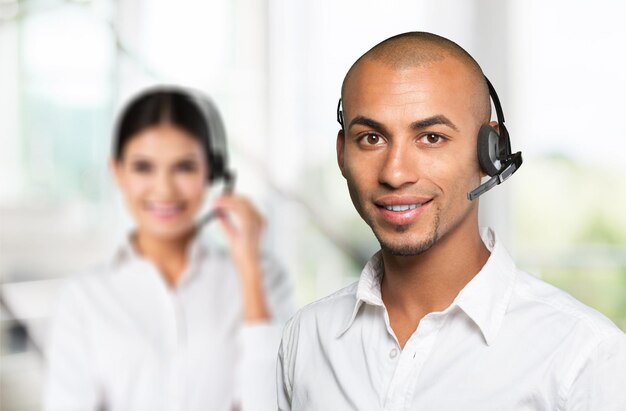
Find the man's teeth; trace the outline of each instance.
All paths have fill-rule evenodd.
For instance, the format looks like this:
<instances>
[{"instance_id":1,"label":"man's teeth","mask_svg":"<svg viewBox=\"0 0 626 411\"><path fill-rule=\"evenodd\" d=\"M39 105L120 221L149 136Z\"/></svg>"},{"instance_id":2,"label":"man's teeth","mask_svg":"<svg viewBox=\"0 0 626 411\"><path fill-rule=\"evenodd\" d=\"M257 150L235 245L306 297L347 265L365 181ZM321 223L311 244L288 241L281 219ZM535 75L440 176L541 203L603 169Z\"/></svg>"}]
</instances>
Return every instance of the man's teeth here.
<instances>
[{"instance_id":1,"label":"man's teeth","mask_svg":"<svg viewBox=\"0 0 626 411\"><path fill-rule=\"evenodd\" d=\"M418 207L422 205L418 203L417 204L397 205L385 205L384 207L385 209L390 211L399 212L417 208Z\"/></svg>"}]
</instances>

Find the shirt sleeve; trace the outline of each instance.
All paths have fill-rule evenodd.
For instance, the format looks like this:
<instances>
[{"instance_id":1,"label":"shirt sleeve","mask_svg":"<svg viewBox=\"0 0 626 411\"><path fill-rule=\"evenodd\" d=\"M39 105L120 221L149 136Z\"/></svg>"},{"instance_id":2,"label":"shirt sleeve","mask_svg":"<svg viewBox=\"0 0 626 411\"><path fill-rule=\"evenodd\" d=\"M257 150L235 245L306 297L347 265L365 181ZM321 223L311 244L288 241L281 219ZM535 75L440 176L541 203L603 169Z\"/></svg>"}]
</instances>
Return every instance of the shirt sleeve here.
<instances>
[{"instance_id":1,"label":"shirt sleeve","mask_svg":"<svg viewBox=\"0 0 626 411\"><path fill-rule=\"evenodd\" d=\"M298 347L299 317L301 312L297 312L287 323L282 334L282 338L279 349L276 373L277 389L278 410L283 411L288 411L292 410L293 396L294 363L293 357L295 358Z\"/></svg>"},{"instance_id":2,"label":"shirt sleeve","mask_svg":"<svg viewBox=\"0 0 626 411\"><path fill-rule=\"evenodd\" d=\"M84 309L79 302L78 291L74 284L70 284L61 294L56 314L53 320L51 340L47 350L46 376L43 402L45 411L82 411L97 410L100 404L97 392L93 369L93 360L89 352L87 331L88 327Z\"/></svg>"},{"instance_id":3,"label":"shirt sleeve","mask_svg":"<svg viewBox=\"0 0 626 411\"><path fill-rule=\"evenodd\" d=\"M626 410L626 391L623 386L626 379L626 334L620 333L600 343L586 360L572 384L565 409L569 411L589 411L593 410L614 411Z\"/></svg>"},{"instance_id":4,"label":"shirt sleeve","mask_svg":"<svg viewBox=\"0 0 626 411\"><path fill-rule=\"evenodd\" d=\"M262 262L262 267L264 279L264 287L267 297L267 301L272 317L272 321L279 325L279 336L274 354L275 356L283 327L296 311L294 284L291 277L282 266L274 258L266 256Z\"/></svg>"},{"instance_id":5,"label":"shirt sleeve","mask_svg":"<svg viewBox=\"0 0 626 411\"><path fill-rule=\"evenodd\" d=\"M272 259L266 257L262 263L265 290L268 307L272 316L270 320L256 323L244 324L240 334L242 347L241 368L241 407L243 411L253 411L276 410L276 361L282 330L285 323L295 310L293 287L293 283L281 266Z\"/></svg>"},{"instance_id":6,"label":"shirt sleeve","mask_svg":"<svg viewBox=\"0 0 626 411\"><path fill-rule=\"evenodd\" d=\"M277 389L278 410L283 411L291 411L291 386L286 374L287 367L284 348L283 345L286 343L282 340L279 349L277 369L276 373Z\"/></svg>"}]
</instances>

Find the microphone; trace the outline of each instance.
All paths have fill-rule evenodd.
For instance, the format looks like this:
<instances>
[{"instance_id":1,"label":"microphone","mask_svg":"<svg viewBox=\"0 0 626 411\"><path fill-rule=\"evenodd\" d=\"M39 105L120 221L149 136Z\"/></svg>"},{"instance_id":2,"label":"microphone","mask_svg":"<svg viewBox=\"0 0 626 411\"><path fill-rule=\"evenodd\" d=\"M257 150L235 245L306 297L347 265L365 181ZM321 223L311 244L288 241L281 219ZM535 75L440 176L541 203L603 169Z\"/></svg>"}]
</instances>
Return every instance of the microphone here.
<instances>
[{"instance_id":1,"label":"microphone","mask_svg":"<svg viewBox=\"0 0 626 411\"><path fill-rule=\"evenodd\" d=\"M522 163L522 152L517 152L507 158L506 162L502 166L500 170L487 181L476 188L467 194L468 200L472 201L489 190L505 181L507 179L518 170Z\"/></svg>"},{"instance_id":2,"label":"microphone","mask_svg":"<svg viewBox=\"0 0 626 411\"><path fill-rule=\"evenodd\" d=\"M224 187L222 193L223 195L227 195L231 194L234 190L235 183L236 177L235 173L231 171L225 171L223 177L224 183ZM198 221L197 226L200 228L204 226L212 220L222 214L222 210L213 209L205 215Z\"/></svg>"}]
</instances>

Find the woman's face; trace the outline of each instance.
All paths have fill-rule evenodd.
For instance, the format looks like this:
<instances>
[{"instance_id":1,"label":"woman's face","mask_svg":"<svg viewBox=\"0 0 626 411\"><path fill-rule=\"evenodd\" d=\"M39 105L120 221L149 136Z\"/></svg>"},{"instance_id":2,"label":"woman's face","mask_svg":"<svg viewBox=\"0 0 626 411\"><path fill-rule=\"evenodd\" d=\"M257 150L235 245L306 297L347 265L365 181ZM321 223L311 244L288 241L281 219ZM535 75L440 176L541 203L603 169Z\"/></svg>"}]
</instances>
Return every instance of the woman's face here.
<instances>
[{"instance_id":1,"label":"woman's face","mask_svg":"<svg viewBox=\"0 0 626 411\"><path fill-rule=\"evenodd\" d=\"M136 222L139 235L148 236L160 239L175 240L190 233L194 227L196 215L202 204L208 173L208 167L201 143L191 135L182 129L170 124L159 124L141 131L130 138L124 147L121 160L115 162L112 166L118 186L124 195L128 207Z\"/></svg>"}]
</instances>

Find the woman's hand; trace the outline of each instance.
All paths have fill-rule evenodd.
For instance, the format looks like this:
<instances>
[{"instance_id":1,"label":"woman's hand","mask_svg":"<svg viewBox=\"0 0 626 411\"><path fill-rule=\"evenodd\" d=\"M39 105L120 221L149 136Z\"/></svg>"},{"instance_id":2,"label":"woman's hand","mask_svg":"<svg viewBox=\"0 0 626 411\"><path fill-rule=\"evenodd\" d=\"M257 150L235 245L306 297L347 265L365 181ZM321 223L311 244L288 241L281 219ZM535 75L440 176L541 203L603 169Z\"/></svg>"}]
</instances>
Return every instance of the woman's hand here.
<instances>
[{"instance_id":1,"label":"woman's hand","mask_svg":"<svg viewBox=\"0 0 626 411\"><path fill-rule=\"evenodd\" d=\"M213 205L218 212L218 219L229 240L230 252L233 262L239 273L243 292L244 314L244 319L249 322L261 321L266 320L270 317L265 298L262 282L262 274L260 264L260 246L261 238L265 225L265 220L249 200L236 194L230 194L219 197Z\"/></svg>"}]
</instances>

